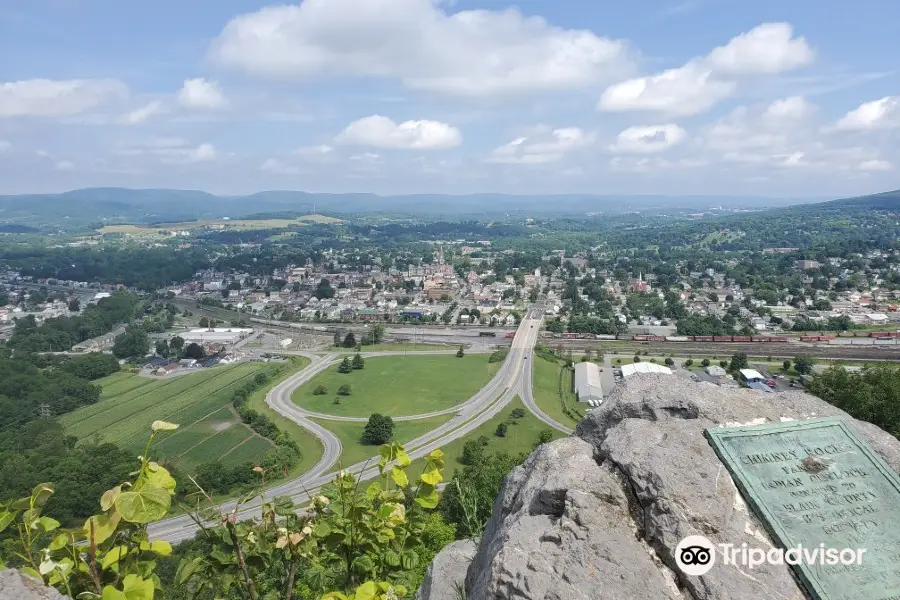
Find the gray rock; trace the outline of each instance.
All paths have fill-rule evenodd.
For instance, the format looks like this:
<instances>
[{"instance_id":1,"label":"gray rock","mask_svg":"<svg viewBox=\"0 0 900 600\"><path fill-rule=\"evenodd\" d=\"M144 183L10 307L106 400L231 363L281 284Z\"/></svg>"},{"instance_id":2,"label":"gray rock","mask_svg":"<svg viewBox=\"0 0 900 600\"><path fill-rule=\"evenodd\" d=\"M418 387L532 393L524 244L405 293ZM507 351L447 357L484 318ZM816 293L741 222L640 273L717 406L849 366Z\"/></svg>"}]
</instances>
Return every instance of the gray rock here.
<instances>
[{"instance_id":1,"label":"gray rock","mask_svg":"<svg viewBox=\"0 0 900 600\"><path fill-rule=\"evenodd\" d=\"M469 600L529 599L576 600L630 598L644 600L673 600L682 598L665 568L660 565L650 550L636 535L630 515L631 503L616 473L596 463L592 446L579 439L569 438L541 446L524 464L509 475L497 500L477 554L468 573L466 584Z\"/></svg>"},{"instance_id":2,"label":"gray rock","mask_svg":"<svg viewBox=\"0 0 900 600\"><path fill-rule=\"evenodd\" d=\"M476 552L476 545L470 540L461 540L446 546L434 559L426 571L424 578L416 595L416 600L462 600L460 593L463 588L467 570Z\"/></svg>"},{"instance_id":3,"label":"gray rock","mask_svg":"<svg viewBox=\"0 0 900 600\"><path fill-rule=\"evenodd\" d=\"M892 436L802 392L772 393L699 384L666 375L639 375L618 388L600 408L590 411L572 437L543 445L507 477L465 580L468 600L674 599L679 600L803 600L807 598L787 566L762 566L750 572L719 564L702 577L685 576L676 566L673 553L679 541L688 535L701 534L715 543L772 545L764 528L746 504L703 434L707 428L831 416L843 418L894 469L900 471L900 442ZM445 600L446 596L433 595L433 584L420 600Z\"/></svg>"},{"instance_id":4,"label":"gray rock","mask_svg":"<svg viewBox=\"0 0 900 600\"><path fill-rule=\"evenodd\" d=\"M12 569L0 570L0 600L69 600L53 588L44 586L40 581Z\"/></svg>"}]
</instances>

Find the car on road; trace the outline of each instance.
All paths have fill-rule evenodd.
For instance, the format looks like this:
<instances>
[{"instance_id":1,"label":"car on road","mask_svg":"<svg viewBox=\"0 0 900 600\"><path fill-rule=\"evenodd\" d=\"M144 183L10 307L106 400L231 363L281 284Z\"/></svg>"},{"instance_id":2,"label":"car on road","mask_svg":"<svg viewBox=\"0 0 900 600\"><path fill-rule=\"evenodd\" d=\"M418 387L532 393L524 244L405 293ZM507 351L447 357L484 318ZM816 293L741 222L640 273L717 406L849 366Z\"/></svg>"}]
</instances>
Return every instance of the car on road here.
<instances>
[{"instance_id":1,"label":"car on road","mask_svg":"<svg viewBox=\"0 0 900 600\"><path fill-rule=\"evenodd\" d=\"M765 380L764 383L771 388L775 388L777 385L776 381L772 380Z\"/></svg>"}]
</instances>

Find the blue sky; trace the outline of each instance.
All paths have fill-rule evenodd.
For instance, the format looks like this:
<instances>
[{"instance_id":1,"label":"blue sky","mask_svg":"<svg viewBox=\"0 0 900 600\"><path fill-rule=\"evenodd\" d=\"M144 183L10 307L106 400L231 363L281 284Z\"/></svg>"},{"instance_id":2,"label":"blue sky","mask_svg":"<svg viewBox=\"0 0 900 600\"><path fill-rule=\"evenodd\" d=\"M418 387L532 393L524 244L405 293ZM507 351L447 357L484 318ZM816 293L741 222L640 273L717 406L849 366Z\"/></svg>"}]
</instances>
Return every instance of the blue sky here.
<instances>
[{"instance_id":1,"label":"blue sky","mask_svg":"<svg viewBox=\"0 0 900 600\"><path fill-rule=\"evenodd\" d=\"M34 0L0 3L0 101L0 193L60 191L91 186L194 188L227 194L272 189L393 193L434 192L743 194L781 196L842 196L900 188L900 45L894 27L900 20L900 4L894 0L816 1L647 0L628 3L575 0L524 0L515 5L498 0L314 0L278 5L242 0L136 3L106 0Z\"/></svg>"}]
</instances>

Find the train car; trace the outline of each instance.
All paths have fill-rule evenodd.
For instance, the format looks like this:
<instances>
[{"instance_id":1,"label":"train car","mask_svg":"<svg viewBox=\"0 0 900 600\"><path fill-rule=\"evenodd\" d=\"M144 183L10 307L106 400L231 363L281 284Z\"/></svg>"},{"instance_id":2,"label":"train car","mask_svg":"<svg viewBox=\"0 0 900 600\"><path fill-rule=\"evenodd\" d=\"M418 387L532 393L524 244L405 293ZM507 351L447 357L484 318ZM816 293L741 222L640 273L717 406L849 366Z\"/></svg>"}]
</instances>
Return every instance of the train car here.
<instances>
[{"instance_id":1,"label":"train car","mask_svg":"<svg viewBox=\"0 0 900 600\"><path fill-rule=\"evenodd\" d=\"M801 342L815 342L819 341L819 337L817 336L800 336L800 338L799 338Z\"/></svg>"},{"instance_id":2,"label":"train car","mask_svg":"<svg viewBox=\"0 0 900 600\"><path fill-rule=\"evenodd\" d=\"M616 335L608 334L598 334L594 337L599 340L616 340L617 336Z\"/></svg>"},{"instance_id":3,"label":"train car","mask_svg":"<svg viewBox=\"0 0 900 600\"><path fill-rule=\"evenodd\" d=\"M870 337L881 339L895 339L900 338L900 332L870 332Z\"/></svg>"},{"instance_id":4,"label":"train car","mask_svg":"<svg viewBox=\"0 0 900 600\"><path fill-rule=\"evenodd\" d=\"M666 336L666 341L671 342L685 342L690 341L690 338L686 336Z\"/></svg>"},{"instance_id":5,"label":"train car","mask_svg":"<svg viewBox=\"0 0 900 600\"><path fill-rule=\"evenodd\" d=\"M751 336L751 341L754 342L759 342L766 343L771 342L772 337L766 336Z\"/></svg>"},{"instance_id":6,"label":"train car","mask_svg":"<svg viewBox=\"0 0 900 600\"><path fill-rule=\"evenodd\" d=\"M750 342L751 340L751 336L732 336L732 341L735 342Z\"/></svg>"},{"instance_id":7,"label":"train car","mask_svg":"<svg viewBox=\"0 0 900 600\"><path fill-rule=\"evenodd\" d=\"M635 334L632 338L633 341L666 341L666 337L664 336L649 335Z\"/></svg>"},{"instance_id":8,"label":"train car","mask_svg":"<svg viewBox=\"0 0 900 600\"><path fill-rule=\"evenodd\" d=\"M788 337L784 336L771 336L769 339L770 342L780 342L778 343L789 342Z\"/></svg>"},{"instance_id":9,"label":"train car","mask_svg":"<svg viewBox=\"0 0 900 600\"><path fill-rule=\"evenodd\" d=\"M690 341L699 342L710 342L714 341L714 337L712 336L689 336Z\"/></svg>"},{"instance_id":10,"label":"train car","mask_svg":"<svg viewBox=\"0 0 900 600\"><path fill-rule=\"evenodd\" d=\"M718 342L731 342L732 340L732 336L713 336L713 341Z\"/></svg>"}]
</instances>

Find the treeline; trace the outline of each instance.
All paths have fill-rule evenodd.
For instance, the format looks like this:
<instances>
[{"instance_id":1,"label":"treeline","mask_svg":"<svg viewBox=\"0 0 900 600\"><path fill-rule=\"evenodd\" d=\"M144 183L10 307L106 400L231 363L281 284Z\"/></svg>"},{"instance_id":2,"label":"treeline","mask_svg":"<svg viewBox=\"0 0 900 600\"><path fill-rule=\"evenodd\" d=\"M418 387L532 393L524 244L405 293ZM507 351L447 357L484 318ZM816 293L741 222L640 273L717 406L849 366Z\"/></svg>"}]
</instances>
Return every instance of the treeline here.
<instances>
[{"instance_id":1,"label":"treeline","mask_svg":"<svg viewBox=\"0 0 900 600\"><path fill-rule=\"evenodd\" d=\"M16 320L14 332L7 344L11 348L27 352L68 351L77 343L108 333L121 324L129 322L138 314L142 305L142 299L134 293L120 291L86 308L79 314L67 317L50 318L39 326L32 315Z\"/></svg>"},{"instance_id":2,"label":"treeline","mask_svg":"<svg viewBox=\"0 0 900 600\"><path fill-rule=\"evenodd\" d=\"M839 366L832 367L807 382L807 390L840 409L845 411L855 418L872 423L895 436L900 438L900 367L890 364L865 367L859 372L851 372Z\"/></svg>"},{"instance_id":3,"label":"treeline","mask_svg":"<svg viewBox=\"0 0 900 600\"><path fill-rule=\"evenodd\" d=\"M56 483L58 494L52 499L54 515L66 525L77 524L96 510L96 499L107 489L125 479L134 466L134 457L112 444L76 446L76 438L65 435L63 428L53 417L96 402L100 395L100 389L88 381L119 369L113 357L97 354L70 359L58 357L47 359L34 355L12 358L0 347L0 414L0 502L28 495L33 487L41 482L52 481Z\"/></svg>"}]
</instances>

